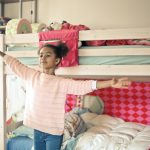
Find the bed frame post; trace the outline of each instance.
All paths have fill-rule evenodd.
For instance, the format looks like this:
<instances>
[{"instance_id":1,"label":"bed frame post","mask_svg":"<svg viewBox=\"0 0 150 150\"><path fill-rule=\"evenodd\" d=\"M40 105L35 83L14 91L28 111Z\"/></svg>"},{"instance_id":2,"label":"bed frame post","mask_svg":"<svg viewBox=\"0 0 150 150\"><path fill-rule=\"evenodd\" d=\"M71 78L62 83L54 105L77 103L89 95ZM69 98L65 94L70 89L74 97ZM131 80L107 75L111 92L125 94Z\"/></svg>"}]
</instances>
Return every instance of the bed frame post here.
<instances>
[{"instance_id":1,"label":"bed frame post","mask_svg":"<svg viewBox=\"0 0 150 150\"><path fill-rule=\"evenodd\" d=\"M2 60L0 60L0 150L6 150L6 83L5 76L6 78L4 71L4 64ZM4 35L0 34L0 50L3 51L4 51Z\"/></svg>"}]
</instances>

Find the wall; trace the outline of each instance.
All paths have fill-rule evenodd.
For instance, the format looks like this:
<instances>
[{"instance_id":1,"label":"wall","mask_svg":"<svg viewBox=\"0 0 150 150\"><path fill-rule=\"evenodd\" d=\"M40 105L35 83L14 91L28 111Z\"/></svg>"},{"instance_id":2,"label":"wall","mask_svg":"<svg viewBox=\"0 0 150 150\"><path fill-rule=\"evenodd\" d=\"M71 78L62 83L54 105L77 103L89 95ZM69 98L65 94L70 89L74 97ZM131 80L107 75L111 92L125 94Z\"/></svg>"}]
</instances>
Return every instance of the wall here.
<instances>
[{"instance_id":1,"label":"wall","mask_svg":"<svg viewBox=\"0 0 150 150\"><path fill-rule=\"evenodd\" d=\"M92 29L105 28L137 27L150 27L150 0L38 0L38 9L37 7L38 15L38 21L41 22L48 24L54 21L60 21L65 20L73 24L83 24L88 26L92 28ZM16 6L15 6L8 4L5 8L6 10L5 14L10 15L14 17L17 17L17 11ZM26 4L24 11L25 16L30 19L31 16L29 12L29 8L27 10L27 6L30 7L31 9L31 2L24 2L29 4ZM13 10L15 11L8 11L10 10L14 9Z\"/></svg>"}]
</instances>

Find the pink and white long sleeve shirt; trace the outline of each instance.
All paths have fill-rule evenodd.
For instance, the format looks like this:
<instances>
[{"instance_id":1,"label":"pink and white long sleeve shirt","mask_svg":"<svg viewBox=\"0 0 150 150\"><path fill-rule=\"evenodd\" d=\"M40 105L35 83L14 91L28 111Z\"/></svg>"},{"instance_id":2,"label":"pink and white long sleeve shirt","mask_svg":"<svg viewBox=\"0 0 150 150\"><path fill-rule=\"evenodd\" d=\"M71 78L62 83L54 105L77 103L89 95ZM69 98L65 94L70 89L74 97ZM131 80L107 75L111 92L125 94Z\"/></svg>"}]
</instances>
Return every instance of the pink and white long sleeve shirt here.
<instances>
[{"instance_id":1,"label":"pink and white long sleeve shirt","mask_svg":"<svg viewBox=\"0 0 150 150\"><path fill-rule=\"evenodd\" d=\"M24 125L26 125L34 129L36 129L46 133L57 135L59 135L63 134L64 126L65 103L66 99L66 94L83 95L93 91L92 84L93 84L93 80L82 81L78 80L66 79L67 78L58 77L54 75L50 75L43 73L39 71L26 66L19 61L17 59L7 55L5 55L4 58L5 63L9 66L14 73L21 78L26 81L27 85L26 94L26 100L24 116Z\"/></svg>"}]
</instances>

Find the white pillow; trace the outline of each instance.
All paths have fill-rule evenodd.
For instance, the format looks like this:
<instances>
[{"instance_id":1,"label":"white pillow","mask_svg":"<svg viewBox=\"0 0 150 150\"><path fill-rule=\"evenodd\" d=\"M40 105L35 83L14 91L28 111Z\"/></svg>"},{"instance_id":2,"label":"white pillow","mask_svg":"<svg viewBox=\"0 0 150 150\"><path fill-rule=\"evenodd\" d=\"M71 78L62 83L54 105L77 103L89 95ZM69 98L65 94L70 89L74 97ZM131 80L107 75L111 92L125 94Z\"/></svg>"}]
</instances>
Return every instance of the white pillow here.
<instances>
[{"instance_id":1,"label":"white pillow","mask_svg":"<svg viewBox=\"0 0 150 150\"><path fill-rule=\"evenodd\" d=\"M82 107L84 108L88 108L90 112L98 114L102 114L104 110L104 105L103 101L99 96L85 95L82 100Z\"/></svg>"},{"instance_id":2,"label":"white pillow","mask_svg":"<svg viewBox=\"0 0 150 150\"><path fill-rule=\"evenodd\" d=\"M93 125L90 123L91 121L92 120L98 116L98 115L94 113L93 113L88 112L84 113L80 115L83 120L86 124L87 128L91 128Z\"/></svg>"},{"instance_id":3,"label":"white pillow","mask_svg":"<svg viewBox=\"0 0 150 150\"><path fill-rule=\"evenodd\" d=\"M27 136L31 138L33 138L33 129L30 128L23 125L17 128L17 129L12 132L15 136Z\"/></svg>"}]
</instances>

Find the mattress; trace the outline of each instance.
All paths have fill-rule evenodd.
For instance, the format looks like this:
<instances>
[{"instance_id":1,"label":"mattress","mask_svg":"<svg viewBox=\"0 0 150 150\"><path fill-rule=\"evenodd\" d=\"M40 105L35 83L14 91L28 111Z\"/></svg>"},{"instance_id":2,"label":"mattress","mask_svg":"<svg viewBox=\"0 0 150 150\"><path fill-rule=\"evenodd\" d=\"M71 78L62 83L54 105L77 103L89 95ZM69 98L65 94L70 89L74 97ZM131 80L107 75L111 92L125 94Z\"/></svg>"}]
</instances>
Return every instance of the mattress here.
<instances>
[{"instance_id":1,"label":"mattress","mask_svg":"<svg viewBox=\"0 0 150 150\"><path fill-rule=\"evenodd\" d=\"M139 65L150 64L150 56L143 56L145 55L141 56L135 55L133 56L80 56L79 59L79 64L82 65ZM104 50L109 51L111 49L119 49L117 50L125 48L125 50L133 48L133 49L137 48L150 49L150 46L136 45L126 45L122 46L100 46L100 49L98 50ZM90 50L91 50L91 47L89 46L87 47L83 47L79 50L82 51L86 49L87 51ZM94 49L98 48L94 46L93 45L92 49Z\"/></svg>"}]
</instances>

